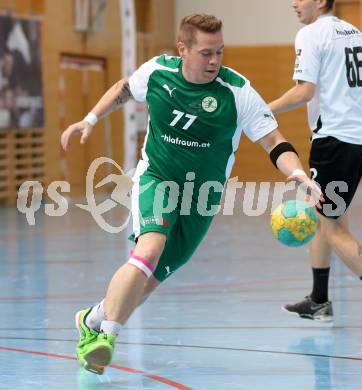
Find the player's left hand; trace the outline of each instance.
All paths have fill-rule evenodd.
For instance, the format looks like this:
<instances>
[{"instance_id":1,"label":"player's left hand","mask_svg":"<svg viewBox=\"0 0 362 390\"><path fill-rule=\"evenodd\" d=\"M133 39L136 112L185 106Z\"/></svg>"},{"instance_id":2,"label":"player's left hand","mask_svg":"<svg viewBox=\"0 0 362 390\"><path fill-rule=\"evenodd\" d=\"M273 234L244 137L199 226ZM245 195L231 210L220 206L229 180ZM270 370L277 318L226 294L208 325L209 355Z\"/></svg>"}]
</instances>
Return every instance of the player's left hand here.
<instances>
[{"instance_id":1,"label":"player's left hand","mask_svg":"<svg viewBox=\"0 0 362 390\"><path fill-rule=\"evenodd\" d=\"M325 201L323 194L320 188L316 182L308 177L305 173L299 173L293 174L287 178L287 182L296 181L300 185L302 189L306 194L306 199L309 203L311 196L315 206L320 209L322 208L321 202Z\"/></svg>"}]
</instances>

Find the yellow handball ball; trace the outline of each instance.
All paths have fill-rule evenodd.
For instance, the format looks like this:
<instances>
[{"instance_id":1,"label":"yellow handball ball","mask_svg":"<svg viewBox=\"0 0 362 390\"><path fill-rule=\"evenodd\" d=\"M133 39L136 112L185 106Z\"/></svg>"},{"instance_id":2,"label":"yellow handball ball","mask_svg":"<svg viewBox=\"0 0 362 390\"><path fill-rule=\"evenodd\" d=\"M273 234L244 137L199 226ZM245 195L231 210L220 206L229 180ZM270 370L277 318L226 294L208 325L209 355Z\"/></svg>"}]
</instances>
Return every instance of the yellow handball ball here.
<instances>
[{"instance_id":1,"label":"yellow handball ball","mask_svg":"<svg viewBox=\"0 0 362 390\"><path fill-rule=\"evenodd\" d=\"M303 245L309 242L315 234L318 224L318 220L314 210L305 203L297 200L287 200L279 205L272 214L270 222L273 235L283 244L291 247L295 247Z\"/></svg>"}]
</instances>

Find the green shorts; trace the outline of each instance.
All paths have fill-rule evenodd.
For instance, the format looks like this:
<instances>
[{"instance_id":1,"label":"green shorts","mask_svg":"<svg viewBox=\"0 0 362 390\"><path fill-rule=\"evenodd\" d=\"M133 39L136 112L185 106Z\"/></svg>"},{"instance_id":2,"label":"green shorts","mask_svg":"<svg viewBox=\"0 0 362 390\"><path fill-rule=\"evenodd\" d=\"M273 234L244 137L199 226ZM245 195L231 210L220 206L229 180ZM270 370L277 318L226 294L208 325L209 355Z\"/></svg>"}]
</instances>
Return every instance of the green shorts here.
<instances>
[{"instance_id":1,"label":"green shorts","mask_svg":"<svg viewBox=\"0 0 362 390\"><path fill-rule=\"evenodd\" d=\"M190 211L189 215L184 215L185 211L181 212L182 198L182 193L179 194L175 189L176 184L172 182L166 182L145 171L135 182L132 194L132 204L133 228L134 234L130 237L136 240L140 235L150 232L159 232L165 234L167 238L164 250L153 275L158 281L162 282L190 259L207 232L212 221L213 216L203 216L198 213L196 207L196 201L192 198L190 201ZM173 189L168 187L168 183Z\"/></svg>"}]
</instances>

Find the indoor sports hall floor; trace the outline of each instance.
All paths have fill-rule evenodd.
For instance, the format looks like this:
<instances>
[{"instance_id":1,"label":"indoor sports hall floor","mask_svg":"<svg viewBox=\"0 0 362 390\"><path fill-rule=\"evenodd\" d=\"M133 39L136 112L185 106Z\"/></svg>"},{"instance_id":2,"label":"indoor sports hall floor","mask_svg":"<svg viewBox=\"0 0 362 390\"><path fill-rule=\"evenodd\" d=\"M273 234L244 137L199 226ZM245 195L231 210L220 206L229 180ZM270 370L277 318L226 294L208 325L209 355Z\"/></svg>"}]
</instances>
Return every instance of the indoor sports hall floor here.
<instances>
[{"instance_id":1,"label":"indoor sports hall floor","mask_svg":"<svg viewBox=\"0 0 362 390\"><path fill-rule=\"evenodd\" d=\"M272 237L268 225L269 216L256 218L243 215L217 217L210 232L191 262L172 277L133 316L119 336L113 363L102 377L83 370L75 359L76 332L73 322L74 312L90 305L103 296L106 285L117 266L127 258L129 248L126 231L116 236L103 232L85 211L73 207L64 217L47 217L43 208L36 213L36 226L28 226L24 215L11 208L0 208L0 389L18 390L129 389L168 389L323 390L336 389L345 390L362 388L362 283L337 261L332 265L331 296L334 305L335 322L328 325L289 316L280 310L281 305L298 300L308 293L311 285L306 248L290 249L282 246ZM351 209L352 219L351 228L362 242L362 193L361 189Z\"/></svg>"}]
</instances>

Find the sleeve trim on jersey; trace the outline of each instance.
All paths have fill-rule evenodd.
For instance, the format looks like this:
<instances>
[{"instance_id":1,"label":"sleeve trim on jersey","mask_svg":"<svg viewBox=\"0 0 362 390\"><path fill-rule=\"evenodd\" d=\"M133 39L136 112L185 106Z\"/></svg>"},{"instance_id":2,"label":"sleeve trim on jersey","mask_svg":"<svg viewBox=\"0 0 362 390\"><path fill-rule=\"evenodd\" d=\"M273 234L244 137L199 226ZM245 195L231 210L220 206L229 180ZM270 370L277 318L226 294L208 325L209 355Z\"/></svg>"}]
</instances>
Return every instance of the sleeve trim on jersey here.
<instances>
[{"instance_id":1,"label":"sleeve trim on jersey","mask_svg":"<svg viewBox=\"0 0 362 390\"><path fill-rule=\"evenodd\" d=\"M264 128L263 131L255 135L257 136L252 139L248 138L253 142L257 142L262 138L265 136L278 128L278 124L276 123L272 123L270 127Z\"/></svg>"},{"instance_id":2,"label":"sleeve trim on jersey","mask_svg":"<svg viewBox=\"0 0 362 390\"><path fill-rule=\"evenodd\" d=\"M135 83L133 79L132 78L132 74L129 79L129 85L132 97L137 101L139 99L134 88L135 87Z\"/></svg>"},{"instance_id":3,"label":"sleeve trim on jersey","mask_svg":"<svg viewBox=\"0 0 362 390\"><path fill-rule=\"evenodd\" d=\"M316 80L311 77L309 77L305 75L295 75L294 73L293 78L293 80L296 81L301 81L308 82L312 83L316 85L318 84Z\"/></svg>"}]
</instances>

